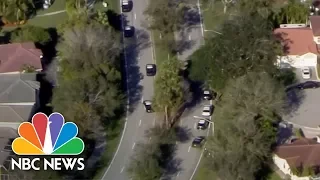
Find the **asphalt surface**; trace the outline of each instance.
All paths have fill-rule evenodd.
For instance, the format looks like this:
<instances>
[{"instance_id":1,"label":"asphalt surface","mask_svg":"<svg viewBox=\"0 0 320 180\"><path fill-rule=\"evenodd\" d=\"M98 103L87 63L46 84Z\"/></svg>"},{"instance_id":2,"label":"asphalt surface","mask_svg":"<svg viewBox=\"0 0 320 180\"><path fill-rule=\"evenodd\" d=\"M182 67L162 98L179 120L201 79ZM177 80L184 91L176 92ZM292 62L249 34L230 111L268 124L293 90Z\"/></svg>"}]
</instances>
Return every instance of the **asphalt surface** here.
<instances>
[{"instance_id":1,"label":"asphalt surface","mask_svg":"<svg viewBox=\"0 0 320 180\"><path fill-rule=\"evenodd\" d=\"M183 142L179 143L177 149L177 159L181 159L179 170L176 174L176 180L192 180L201 159L203 150L201 149L191 147L192 140L197 136L207 136L209 131L210 127L206 130L197 130L196 125L198 121L194 116L201 116L203 106L211 104L213 103L209 101L201 101L203 102L196 103L187 109L186 110L181 118L180 125L185 133L183 134L188 134L188 138ZM203 29L201 19L200 9L199 5L199 1L193 1L192 8L186 13L184 18L185 22L185 27L179 32L175 33L175 37L177 41L180 48L179 51L178 58L183 61L188 60L188 57L202 45L204 44Z\"/></svg>"},{"instance_id":2,"label":"asphalt surface","mask_svg":"<svg viewBox=\"0 0 320 180\"><path fill-rule=\"evenodd\" d=\"M125 38L124 42L125 50L125 57L127 80L128 94L129 100L128 104L129 104L125 126L119 145L114 157L111 162L102 179L105 180L126 180L130 179L126 172L131 157L138 142L141 142L146 139L144 135L145 130L153 126L155 122L155 117L153 113L146 113L142 104L142 100L148 100L152 99L153 93L153 84L154 78L145 76L145 68L147 63L154 63L153 56L153 52L151 44L150 32L145 27L146 21L143 14L144 10L147 6L148 0L133 1L133 9L129 12L123 13L127 24L135 27L135 37L129 38Z\"/></svg>"}]
</instances>

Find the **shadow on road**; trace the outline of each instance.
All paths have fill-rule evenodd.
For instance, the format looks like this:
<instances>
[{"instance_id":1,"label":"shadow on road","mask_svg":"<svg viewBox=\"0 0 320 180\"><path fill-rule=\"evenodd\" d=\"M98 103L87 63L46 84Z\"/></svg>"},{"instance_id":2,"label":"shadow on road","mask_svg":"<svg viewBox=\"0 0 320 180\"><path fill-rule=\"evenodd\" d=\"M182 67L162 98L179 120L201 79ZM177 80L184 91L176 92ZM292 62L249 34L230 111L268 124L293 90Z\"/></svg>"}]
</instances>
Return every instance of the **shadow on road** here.
<instances>
[{"instance_id":1,"label":"shadow on road","mask_svg":"<svg viewBox=\"0 0 320 180\"><path fill-rule=\"evenodd\" d=\"M284 112L286 116L294 116L296 111L297 111L305 98L305 94L304 90L294 89L296 88L292 88L286 92L287 97L286 99L285 112Z\"/></svg>"},{"instance_id":2,"label":"shadow on road","mask_svg":"<svg viewBox=\"0 0 320 180\"><path fill-rule=\"evenodd\" d=\"M129 95L128 93L130 103L129 108L129 112L133 112L135 107L136 107L137 103L141 103L140 101L142 96L142 92L143 88L140 83L143 78L143 74L140 72L144 70L140 68L138 64L140 51L150 46L150 43L148 34L145 30L136 29L135 32L135 36L130 38L125 38L124 43L125 41L125 59L127 67L126 74L127 82L129 93Z\"/></svg>"},{"instance_id":3,"label":"shadow on road","mask_svg":"<svg viewBox=\"0 0 320 180\"><path fill-rule=\"evenodd\" d=\"M189 28L193 26L200 25L201 20L199 12L197 6L192 6L194 7L185 7L183 10L183 15L184 13L182 27L187 28Z\"/></svg>"},{"instance_id":4,"label":"shadow on road","mask_svg":"<svg viewBox=\"0 0 320 180\"><path fill-rule=\"evenodd\" d=\"M176 138L177 136L177 141L183 143L188 142L191 138L192 134L191 129L186 126L180 127L182 126L177 126L176 128L175 126Z\"/></svg>"}]
</instances>

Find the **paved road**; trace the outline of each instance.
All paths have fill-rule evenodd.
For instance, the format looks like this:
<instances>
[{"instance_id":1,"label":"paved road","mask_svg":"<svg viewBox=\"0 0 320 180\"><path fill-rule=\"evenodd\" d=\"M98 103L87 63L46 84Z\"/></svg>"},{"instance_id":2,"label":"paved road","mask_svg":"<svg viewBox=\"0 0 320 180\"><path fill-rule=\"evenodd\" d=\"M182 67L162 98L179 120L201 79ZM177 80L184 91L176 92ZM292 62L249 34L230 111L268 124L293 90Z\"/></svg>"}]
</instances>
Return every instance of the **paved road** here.
<instances>
[{"instance_id":1,"label":"paved road","mask_svg":"<svg viewBox=\"0 0 320 180\"><path fill-rule=\"evenodd\" d=\"M180 123L180 126L184 128L190 133L189 138L190 139L182 143L178 144L177 154L177 158L183 161L181 162L180 166L180 170L176 175L176 179L179 180L188 180L192 177L194 173L201 155L202 149L192 148L191 145L193 139L197 136L207 136L209 131L210 127L206 130L198 130L196 129L196 125L198 121L199 120L193 117L196 116L200 116L201 118L202 107L205 105L209 105L211 101L203 101L193 108L189 110L185 111L187 112L182 116Z\"/></svg>"},{"instance_id":2,"label":"paved road","mask_svg":"<svg viewBox=\"0 0 320 180\"><path fill-rule=\"evenodd\" d=\"M127 117L123 135L120 142L118 149L113 159L105 173L102 179L105 180L126 180L130 179L126 173L126 169L137 143L145 140L144 135L145 130L153 126L155 119L154 114L148 114L146 113L142 104L142 100L147 100L152 98L153 94L153 77L144 76L146 63L154 63L152 47L150 44L150 34L145 27L145 21L143 12L149 2L146 0L134 1L132 12L124 13L128 25L133 25L136 29L135 37L130 39L125 39L124 43L126 47L125 50L125 57L127 78L127 82L129 98L129 110L127 114Z\"/></svg>"},{"instance_id":3,"label":"paved road","mask_svg":"<svg viewBox=\"0 0 320 180\"><path fill-rule=\"evenodd\" d=\"M181 119L180 125L188 130L190 134L189 138L186 142L178 144L177 155L178 159L182 160L180 167L180 171L176 173L176 180L191 180L198 165L198 163L201 157L201 149L196 149L191 147L191 143L194 137L199 136L206 136L208 131L195 130L195 125L198 121L193 116L201 116L202 109L203 105L207 105L211 103L209 101L205 101L195 105L191 109L187 109ZM199 5L199 1L194 0L193 4L193 8L190 9L188 13L186 13L184 18L186 23L185 28L181 31L175 34L175 38L176 38L181 48L180 52L178 56L180 60L187 60L189 56L203 44L204 44L203 29L202 29L200 9Z\"/></svg>"}]
</instances>

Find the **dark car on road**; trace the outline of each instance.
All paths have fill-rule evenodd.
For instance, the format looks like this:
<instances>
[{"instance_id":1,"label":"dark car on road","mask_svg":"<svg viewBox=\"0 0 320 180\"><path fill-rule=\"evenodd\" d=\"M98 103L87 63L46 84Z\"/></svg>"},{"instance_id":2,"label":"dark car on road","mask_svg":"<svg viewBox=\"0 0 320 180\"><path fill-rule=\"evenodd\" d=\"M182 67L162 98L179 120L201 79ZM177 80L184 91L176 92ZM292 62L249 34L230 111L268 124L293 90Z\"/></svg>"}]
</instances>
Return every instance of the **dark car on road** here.
<instances>
[{"instance_id":1,"label":"dark car on road","mask_svg":"<svg viewBox=\"0 0 320 180\"><path fill-rule=\"evenodd\" d=\"M152 111L152 102L148 100L144 100L146 101L143 101L144 109L145 107L146 112L151 113Z\"/></svg>"},{"instance_id":2,"label":"dark car on road","mask_svg":"<svg viewBox=\"0 0 320 180\"><path fill-rule=\"evenodd\" d=\"M132 10L133 4L132 0L122 0L122 11L125 12L130 12Z\"/></svg>"},{"instance_id":3,"label":"dark car on road","mask_svg":"<svg viewBox=\"0 0 320 180\"><path fill-rule=\"evenodd\" d=\"M205 141L205 137L203 136L199 136L195 138L192 142L192 147L202 147Z\"/></svg>"},{"instance_id":4,"label":"dark car on road","mask_svg":"<svg viewBox=\"0 0 320 180\"><path fill-rule=\"evenodd\" d=\"M209 123L208 120L204 120L202 119L198 121L197 125L197 129L204 130L208 127Z\"/></svg>"},{"instance_id":5,"label":"dark car on road","mask_svg":"<svg viewBox=\"0 0 320 180\"><path fill-rule=\"evenodd\" d=\"M156 65L154 64L147 64L146 67L146 75L149 76L155 76L156 72Z\"/></svg>"},{"instance_id":6,"label":"dark car on road","mask_svg":"<svg viewBox=\"0 0 320 180\"><path fill-rule=\"evenodd\" d=\"M134 36L135 28L132 26L125 26L124 31L124 36L127 37L133 37Z\"/></svg>"},{"instance_id":7,"label":"dark car on road","mask_svg":"<svg viewBox=\"0 0 320 180\"><path fill-rule=\"evenodd\" d=\"M296 86L297 88L302 89L306 89L319 88L320 86L319 82L311 81L307 81L305 82L300 84Z\"/></svg>"}]
</instances>

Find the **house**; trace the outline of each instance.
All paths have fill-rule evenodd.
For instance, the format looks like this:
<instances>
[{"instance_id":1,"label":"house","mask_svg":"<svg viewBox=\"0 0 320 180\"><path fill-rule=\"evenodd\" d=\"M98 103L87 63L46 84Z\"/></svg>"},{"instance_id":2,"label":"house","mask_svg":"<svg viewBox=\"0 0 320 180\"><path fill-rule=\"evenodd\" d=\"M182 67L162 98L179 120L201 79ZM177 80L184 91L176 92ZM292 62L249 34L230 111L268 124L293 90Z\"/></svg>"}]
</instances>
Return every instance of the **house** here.
<instances>
[{"instance_id":1,"label":"house","mask_svg":"<svg viewBox=\"0 0 320 180\"><path fill-rule=\"evenodd\" d=\"M273 158L275 165L285 174L290 176L292 180L315 180L316 178L309 175L310 173L315 175L320 173L320 137L315 137L317 138L311 139L303 138L297 139L292 142L288 144L279 145L276 149Z\"/></svg>"},{"instance_id":2,"label":"house","mask_svg":"<svg viewBox=\"0 0 320 180\"><path fill-rule=\"evenodd\" d=\"M38 81L36 81L36 73L22 73L18 74L0 74L0 115L1 113L0 120L0 127L6 127L17 128L21 122L28 121L33 117L30 117L34 114L40 103L39 100L39 91L40 85Z\"/></svg>"},{"instance_id":3,"label":"house","mask_svg":"<svg viewBox=\"0 0 320 180\"><path fill-rule=\"evenodd\" d=\"M15 155L12 151L11 145L14 138L18 137L17 131L11 128L5 127L0 127L0 171L0 179L11 179L9 171L10 171L10 166L11 158L15 156Z\"/></svg>"},{"instance_id":4,"label":"house","mask_svg":"<svg viewBox=\"0 0 320 180\"><path fill-rule=\"evenodd\" d=\"M21 73L26 66L34 68L37 72L42 70L42 64L41 60L43 56L41 50L40 50L36 48L34 43L30 42L26 42L28 43L20 43L4 44L0 45L0 74L7 73Z\"/></svg>"},{"instance_id":5,"label":"house","mask_svg":"<svg viewBox=\"0 0 320 180\"><path fill-rule=\"evenodd\" d=\"M316 42L320 44L320 42L316 41L315 42L316 38L313 33L316 29L312 29L306 26L305 25L301 27L297 26L292 26L288 27L289 26L283 26L279 28L275 29L274 33L276 37L280 41L283 46L283 53L280 57L279 55L277 63L280 67L290 67L301 68L305 66L310 66L315 67L317 64L317 59L319 52Z\"/></svg>"}]
</instances>

